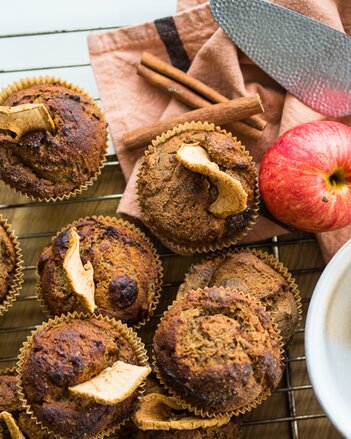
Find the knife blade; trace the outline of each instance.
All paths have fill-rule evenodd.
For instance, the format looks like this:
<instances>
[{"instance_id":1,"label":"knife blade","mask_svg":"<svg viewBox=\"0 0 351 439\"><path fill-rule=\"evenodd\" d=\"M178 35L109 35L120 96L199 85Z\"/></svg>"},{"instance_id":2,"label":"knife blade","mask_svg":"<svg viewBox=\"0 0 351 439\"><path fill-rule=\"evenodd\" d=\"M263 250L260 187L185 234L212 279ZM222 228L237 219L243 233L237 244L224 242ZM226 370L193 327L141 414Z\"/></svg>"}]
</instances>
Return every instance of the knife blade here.
<instances>
[{"instance_id":1,"label":"knife blade","mask_svg":"<svg viewBox=\"0 0 351 439\"><path fill-rule=\"evenodd\" d=\"M313 109L323 114L339 117L351 115L351 37L311 18L287 8L275 5L262 0L211 0L210 5L212 14L217 22L240 49L260 67L288 91Z\"/></svg>"}]
</instances>

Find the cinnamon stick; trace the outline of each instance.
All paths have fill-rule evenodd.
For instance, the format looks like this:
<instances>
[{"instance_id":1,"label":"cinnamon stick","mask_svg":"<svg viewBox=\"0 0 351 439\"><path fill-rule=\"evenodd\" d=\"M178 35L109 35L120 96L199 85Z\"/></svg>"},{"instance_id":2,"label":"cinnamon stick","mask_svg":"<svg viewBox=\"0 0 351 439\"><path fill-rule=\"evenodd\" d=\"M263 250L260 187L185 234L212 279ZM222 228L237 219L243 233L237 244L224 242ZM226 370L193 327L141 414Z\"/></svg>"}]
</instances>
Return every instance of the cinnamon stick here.
<instances>
[{"instance_id":1,"label":"cinnamon stick","mask_svg":"<svg viewBox=\"0 0 351 439\"><path fill-rule=\"evenodd\" d=\"M174 96L178 100L184 103L192 108L200 108L211 105L213 104L185 86L143 65L139 65L137 68L137 73L153 85L160 88L168 94Z\"/></svg>"},{"instance_id":2,"label":"cinnamon stick","mask_svg":"<svg viewBox=\"0 0 351 439\"><path fill-rule=\"evenodd\" d=\"M210 102L215 103L227 102L230 100L202 82L180 70L154 56L147 52L143 52L141 60L141 64L172 79L181 84L191 89ZM252 116L244 120L245 123L262 131L266 125L266 121L258 116Z\"/></svg>"},{"instance_id":3,"label":"cinnamon stick","mask_svg":"<svg viewBox=\"0 0 351 439\"><path fill-rule=\"evenodd\" d=\"M211 102L216 103L224 102L223 99L228 101L228 99L205 84L193 77L154 56L147 52L143 52L141 59L141 64L168 77L173 79L182 84L188 87L204 97Z\"/></svg>"},{"instance_id":4,"label":"cinnamon stick","mask_svg":"<svg viewBox=\"0 0 351 439\"><path fill-rule=\"evenodd\" d=\"M178 100L195 109L213 105L212 103L185 86L145 66L140 64L137 69L137 73L153 85L161 89ZM230 124L228 127L233 133L242 135L249 138L256 140L260 137L262 133L259 129L244 123L244 121L239 121ZM224 98L224 102L228 102L228 99ZM252 118L256 116L251 116Z\"/></svg>"},{"instance_id":5,"label":"cinnamon stick","mask_svg":"<svg viewBox=\"0 0 351 439\"><path fill-rule=\"evenodd\" d=\"M161 121L155 125L150 125L130 131L124 134L123 141L127 149L135 149L139 147L148 145L154 137L173 128L177 125L193 121L206 121L217 124L227 124L233 121L237 121L262 112L264 111L259 95L256 95L234 99L228 102L213 105L195 110Z\"/></svg>"}]
</instances>

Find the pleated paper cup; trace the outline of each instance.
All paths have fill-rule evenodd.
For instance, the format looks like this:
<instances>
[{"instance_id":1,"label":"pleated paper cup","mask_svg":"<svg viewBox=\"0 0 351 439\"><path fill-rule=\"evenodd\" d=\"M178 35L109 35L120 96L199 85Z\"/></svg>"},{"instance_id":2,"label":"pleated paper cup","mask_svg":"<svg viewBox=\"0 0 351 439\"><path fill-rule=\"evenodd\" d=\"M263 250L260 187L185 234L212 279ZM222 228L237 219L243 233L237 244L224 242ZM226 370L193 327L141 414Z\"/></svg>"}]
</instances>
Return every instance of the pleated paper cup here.
<instances>
[{"instance_id":1,"label":"pleated paper cup","mask_svg":"<svg viewBox=\"0 0 351 439\"><path fill-rule=\"evenodd\" d=\"M8 223L6 219L0 214L0 225L4 230L9 238L14 248L16 261L11 281L9 282L7 294L5 296L3 300L0 304L0 316L2 316L13 304L20 292L23 281L23 261L22 252L18 240L11 227Z\"/></svg>"},{"instance_id":2,"label":"pleated paper cup","mask_svg":"<svg viewBox=\"0 0 351 439\"><path fill-rule=\"evenodd\" d=\"M12 367L10 368L0 369L0 376L8 375L12 376L16 376L16 367Z\"/></svg>"},{"instance_id":3,"label":"pleated paper cup","mask_svg":"<svg viewBox=\"0 0 351 439\"><path fill-rule=\"evenodd\" d=\"M170 384L166 382L158 365L154 352L152 356L153 365L153 369L157 377L160 382L168 392L175 400L177 404L201 417L212 418L217 417L220 415L225 415L230 417L242 415L250 411L258 406L268 398L272 394L273 388L266 388L256 399L245 405L234 410L224 411L216 411L216 412L191 404L181 395ZM279 330L273 320L270 319L273 330L271 336L279 348L279 362L282 368L284 363L284 349L282 339ZM260 302L248 294L235 290L239 294L265 310L269 314ZM162 321L166 316L168 312L179 299L176 299L168 308L161 320L155 332L157 331ZM222 290L232 290L234 289L219 287ZM206 291L207 287L204 290L200 289L196 291Z\"/></svg>"},{"instance_id":4,"label":"pleated paper cup","mask_svg":"<svg viewBox=\"0 0 351 439\"><path fill-rule=\"evenodd\" d=\"M252 157L240 141L229 132L212 123L204 122L192 122L179 125L172 129L162 134L154 139L145 152L145 156L149 156L161 145L174 136L181 133L194 130L197 131L218 132L233 140L241 149L244 155L249 159L250 165L250 172L254 172L256 176L254 188L254 199L247 222L246 226L242 228L234 235L227 238L214 240L212 243L204 245L197 243L190 243L188 244L180 243L173 239L160 233L153 222L146 220L140 201L142 195L139 191L138 183L137 186L137 195L139 205L143 214L142 220L146 225L159 239L164 245L176 253L183 255L190 255L196 253L205 253L222 249L235 244L241 240L251 230L255 223L258 215L260 195L258 185L258 177L256 167Z\"/></svg>"},{"instance_id":5,"label":"pleated paper cup","mask_svg":"<svg viewBox=\"0 0 351 439\"><path fill-rule=\"evenodd\" d=\"M84 90L78 86L58 77L44 76L40 76L38 77L34 77L24 78L19 80L4 88L0 92L0 107L15 92L26 89L32 86L47 84L58 84L82 95L94 106L102 122L107 126L104 114L103 112L90 95ZM106 128L105 133L106 139L104 148L101 154L98 168L95 173L88 178L85 182L78 187L62 195L51 197L41 197L35 196L28 192L11 184L6 182L6 184L33 201L48 202L62 201L78 195L89 188L96 181L102 170L106 161L106 156L108 149L108 132Z\"/></svg>"},{"instance_id":6,"label":"pleated paper cup","mask_svg":"<svg viewBox=\"0 0 351 439\"><path fill-rule=\"evenodd\" d=\"M269 266L284 278L288 285L288 289L292 294L295 301L298 315L297 327L302 319L302 305L300 292L295 279L286 267L276 258L273 255L261 250L253 248L243 248L241 249L229 249L218 252L210 256L191 267L192 270L196 270L196 267L204 262L209 262L216 260L216 262L221 263L231 254L250 253L257 257ZM177 295L177 299L186 295L190 288L188 284L192 273L188 272L185 276L185 280L180 286ZM288 343L294 338L292 337L285 341Z\"/></svg>"},{"instance_id":7,"label":"pleated paper cup","mask_svg":"<svg viewBox=\"0 0 351 439\"><path fill-rule=\"evenodd\" d=\"M145 317L132 325L136 329L138 329L145 325L150 319L154 313L158 305L161 294L163 281L163 268L161 260L154 245L148 237L137 227L133 224L125 220L119 218L106 216L90 216L76 220L72 223L65 226L52 238L51 243L59 234L72 227L76 227L82 220L84 221L91 218L97 221L101 221L119 226L122 226L132 231L144 240L151 249L156 262L158 275L158 280L156 285L154 285L150 292L151 294L151 302L149 311ZM49 309L46 303L42 288L41 278L37 269L36 274L37 281L36 290L37 298L44 313L52 318L54 315ZM95 313L100 313L99 309L96 309ZM72 309L71 312L75 312L77 310Z\"/></svg>"},{"instance_id":8,"label":"pleated paper cup","mask_svg":"<svg viewBox=\"0 0 351 439\"><path fill-rule=\"evenodd\" d=\"M22 378L26 360L26 356L33 342L33 337L47 327L52 327L63 322L68 322L74 320L84 320L93 318L102 321L106 322L113 326L120 334L132 347L138 361L138 365L148 367L148 358L145 347L141 340L133 330L121 322L99 314L69 313L65 315L57 316L45 322L35 330L27 338L20 350L19 358L16 369L17 373L19 397L26 412L36 424L46 431L48 435L56 439L70 439L66 436L63 436L50 429L48 425L46 425L37 418L30 403L27 398L24 391ZM131 415L120 422L109 426L95 435L90 437L90 439L102 439L118 431L131 417ZM139 400L145 391L145 380L137 389Z\"/></svg>"}]
</instances>

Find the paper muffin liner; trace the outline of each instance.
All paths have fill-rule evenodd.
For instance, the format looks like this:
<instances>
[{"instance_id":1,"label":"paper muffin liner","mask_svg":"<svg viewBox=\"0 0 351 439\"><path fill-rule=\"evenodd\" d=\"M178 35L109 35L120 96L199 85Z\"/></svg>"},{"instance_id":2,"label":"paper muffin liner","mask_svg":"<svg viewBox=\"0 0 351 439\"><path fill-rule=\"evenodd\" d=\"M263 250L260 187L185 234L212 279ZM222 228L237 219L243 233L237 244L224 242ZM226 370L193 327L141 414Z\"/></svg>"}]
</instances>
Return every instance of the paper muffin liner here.
<instances>
[{"instance_id":1,"label":"paper muffin liner","mask_svg":"<svg viewBox=\"0 0 351 439\"><path fill-rule=\"evenodd\" d=\"M25 367L25 359L27 351L31 346L34 336L43 329L49 326L54 326L60 323L72 320L83 320L92 318L109 323L113 326L132 347L137 358L139 366L149 366L147 353L144 345L142 341L132 329L119 321L100 314L90 314L74 312L55 317L45 322L30 333L23 345L18 356L18 362L16 367L18 392L20 400L27 413L36 424L46 431L47 434L56 439L70 439L66 436L63 436L49 429L49 427L39 420L35 415L30 404L25 395L22 383L23 368ZM102 439L116 432L131 418L132 414L131 415L115 425L109 426L95 435L90 437L90 439ZM145 391L145 385L146 379L138 388L138 401Z\"/></svg>"},{"instance_id":2,"label":"paper muffin liner","mask_svg":"<svg viewBox=\"0 0 351 439\"><path fill-rule=\"evenodd\" d=\"M0 376L8 375L13 376L15 376L17 372L16 371L16 367L12 367L10 368L0 369Z\"/></svg>"},{"instance_id":3,"label":"paper muffin liner","mask_svg":"<svg viewBox=\"0 0 351 439\"><path fill-rule=\"evenodd\" d=\"M137 227L133 224L125 220L119 218L107 216L96 216L94 215L81 218L65 226L51 239L51 243L61 233L67 229L76 226L81 221L91 218L98 221L104 220L112 224L116 224L127 228L142 237L142 238L148 245L151 249L156 262L158 275L158 283L154 287L154 291L152 291L153 297L152 295L150 310L144 318L132 325L135 329L139 329L147 323L155 312L159 302L161 294L163 281L163 268L161 260L152 241ZM37 283L36 281L36 289L37 299L44 313L51 317L55 315L51 313L46 304L45 298L43 297L41 279L37 267L36 272Z\"/></svg>"},{"instance_id":4,"label":"paper muffin liner","mask_svg":"<svg viewBox=\"0 0 351 439\"><path fill-rule=\"evenodd\" d=\"M11 227L8 223L6 219L0 214L0 226L2 226L11 241L13 245L15 250L16 264L14 270L13 277L9 285L8 291L3 300L0 304L0 317L11 307L16 299L20 292L23 281L23 258L22 253L19 242Z\"/></svg>"},{"instance_id":5,"label":"paper muffin liner","mask_svg":"<svg viewBox=\"0 0 351 439\"><path fill-rule=\"evenodd\" d=\"M302 304L300 292L297 284L295 279L286 267L276 258L271 254L267 252L263 251L259 249L251 248L245 247L247 248L224 249L226 250L219 251L204 259L203 261L210 261L216 258L220 257L224 260L226 256L231 254L248 253L248 252L254 255L263 261L284 278L288 285L289 290L293 295L296 305L298 314L298 318L297 327L302 319ZM178 299L184 296L184 293L179 290L177 294L176 299ZM190 272L186 273L184 281L181 286L186 284Z\"/></svg>"},{"instance_id":6,"label":"paper muffin liner","mask_svg":"<svg viewBox=\"0 0 351 439\"><path fill-rule=\"evenodd\" d=\"M153 349L152 358L152 364L153 370L159 381L179 405L198 416L212 418L220 415L235 416L240 416L250 411L258 406L268 398L272 393L273 389L268 388L263 392L253 401L244 406L234 410L219 412L212 412L203 408L198 407L189 403L171 387L166 383L157 364L157 362ZM280 364L283 370L284 362L284 346L280 332L275 322L270 318L271 323L276 336L275 340L279 346ZM236 290L237 293L264 309L267 314L270 315L266 309L265 306L256 299L248 294ZM166 316L168 312L179 299L175 299L172 304L168 307L160 321L155 331L157 331L162 321ZM210 288L205 287L204 289L199 288L193 291L205 291ZM222 290L232 290L231 288L215 287Z\"/></svg>"},{"instance_id":7,"label":"paper muffin liner","mask_svg":"<svg viewBox=\"0 0 351 439\"><path fill-rule=\"evenodd\" d=\"M83 89L61 78L48 76L40 76L38 77L34 77L24 78L17 81L4 88L0 92L0 107L4 103L6 99L12 95L13 93L30 87L36 85L56 83L81 94L89 101L93 104L99 114L103 123L106 125L106 120L103 111L96 103L92 97ZM33 201L48 202L53 202L66 200L72 197L79 195L93 185L101 173L105 163L108 149L108 132L106 128L106 143L103 151L98 170L85 182L82 185L67 193L59 196L51 197L36 197L16 187L9 183L5 183L5 184Z\"/></svg>"},{"instance_id":8,"label":"paper muffin liner","mask_svg":"<svg viewBox=\"0 0 351 439\"><path fill-rule=\"evenodd\" d=\"M183 255L191 255L195 253L207 253L225 248L235 244L241 240L252 228L256 221L258 214L260 196L258 182L258 176L255 164L250 154L237 138L230 133L220 127L208 122L193 121L181 124L170 130L161 134L154 139L145 152L145 156L151 155L157 146L164 143L173 136L189 130L193 130L213 132L214 131L223 134L232 139L241 149L250 162L250 170L255 173L254 204L251 210L246 227L240 230L236 235L226 239L217 240L211 244L203 246L196 244L188 244L190 245L181 244L159 233L154 225L149 222L145 222L146 225L159 240L167 247L176 253ZM140 196L137 184L137 197L139 206L141 207L139 200ZM138 172L137 180L140 177Z\"/></svg>"}]
</instances>

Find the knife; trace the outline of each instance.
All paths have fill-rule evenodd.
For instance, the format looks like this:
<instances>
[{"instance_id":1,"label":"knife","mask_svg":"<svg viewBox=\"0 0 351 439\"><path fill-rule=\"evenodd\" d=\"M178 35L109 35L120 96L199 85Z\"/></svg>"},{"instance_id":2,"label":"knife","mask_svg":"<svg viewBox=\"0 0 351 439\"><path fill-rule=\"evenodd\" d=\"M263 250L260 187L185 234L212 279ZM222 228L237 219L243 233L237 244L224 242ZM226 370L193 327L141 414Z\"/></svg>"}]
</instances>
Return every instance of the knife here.
<instances>
[{"instance_id":1,"label":"knife","mask_svg":"<svg viewBox=\"0 0 351 439\"><path fill-rule=\"evenodd\" d=\"M211 0L210 5L212 14L218 23L240 49L260 67L288 91L310 107L323 114L339 117L351 115L351 37L304 15L286 8L269 3L263 0Z\"/></svg>"}]
</instances>

